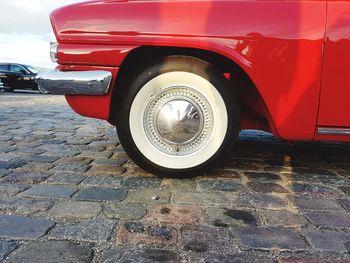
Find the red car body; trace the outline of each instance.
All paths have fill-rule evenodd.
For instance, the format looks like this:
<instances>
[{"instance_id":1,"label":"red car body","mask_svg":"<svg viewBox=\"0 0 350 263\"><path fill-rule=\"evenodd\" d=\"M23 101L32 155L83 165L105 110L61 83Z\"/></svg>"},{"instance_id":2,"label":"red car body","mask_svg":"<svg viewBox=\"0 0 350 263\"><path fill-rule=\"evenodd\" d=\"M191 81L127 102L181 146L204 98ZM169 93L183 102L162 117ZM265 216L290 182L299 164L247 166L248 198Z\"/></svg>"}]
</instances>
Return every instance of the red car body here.
<instances>
[{"instance_id":1,"label":"red car body","mask_svg":"<svg viewBox=\"0 0 350 263\"><path fill-rule=\"evenodd\" d=\"M105 70L113 73L113 85L106 96L66 96L71 107L82 115L107 120L113 123L113 100L115 92L127 92L118 90L118 83L123 79L121 72L128 74L124 68L128 61L137 64L145 63L159 53L169 50L185 51L186 53L208 55L233 64L252 85L241 85L237 91L242 105L241 120L241 129L259 129L270 131L276 136L288 141L301 140L323 140L350 141L350 29L350 0L300 0L278 1L268 0L254 1L234 0L228 1L222 0L138 1L106 0L104 1L92 1L61 8L52 13L51 19L58 42L58 60L60 71L89 70ZM227 78L235 78L228 68Z\"/></svg>"}]
</instances>

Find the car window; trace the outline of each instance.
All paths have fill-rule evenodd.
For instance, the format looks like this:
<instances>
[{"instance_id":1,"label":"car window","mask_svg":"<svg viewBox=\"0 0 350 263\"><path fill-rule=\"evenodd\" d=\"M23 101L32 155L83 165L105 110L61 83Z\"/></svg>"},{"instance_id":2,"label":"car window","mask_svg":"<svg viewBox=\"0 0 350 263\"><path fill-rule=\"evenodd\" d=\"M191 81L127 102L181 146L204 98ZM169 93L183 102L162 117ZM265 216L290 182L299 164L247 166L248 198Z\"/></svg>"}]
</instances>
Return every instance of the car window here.
<instances>
[{"instance_id":1,"label":"car window","mask_svg":"<svg viewBox=\"0 0 350 263\"><path fill-rule=\"evenodd\" d=\"M39 74L37 73L41 72L37 69L31 66L28 66L27 64L26 68L30 71L35 74Z\"/></svg>"},{"instance_id":2,"label":"car window","mask_svg":"<svg viewBox=\"0 0 350 263\"><path fill-rule=\"evenodd\" d=\"M0 64L0 71L4 72L8 72L9 70L9 65L5 64Z\"/></svg>"},{"instance_id":3,"label":"car window","mask_svg":"<svg viewBox=\"0 0 350 263\"><path fill-rule=\"evenodd\" d=\"M22 67L18 65L11 65L11 70L9 71L16 73L20 73L24 70L23 67Z\"/></svg>"}]
</instances>

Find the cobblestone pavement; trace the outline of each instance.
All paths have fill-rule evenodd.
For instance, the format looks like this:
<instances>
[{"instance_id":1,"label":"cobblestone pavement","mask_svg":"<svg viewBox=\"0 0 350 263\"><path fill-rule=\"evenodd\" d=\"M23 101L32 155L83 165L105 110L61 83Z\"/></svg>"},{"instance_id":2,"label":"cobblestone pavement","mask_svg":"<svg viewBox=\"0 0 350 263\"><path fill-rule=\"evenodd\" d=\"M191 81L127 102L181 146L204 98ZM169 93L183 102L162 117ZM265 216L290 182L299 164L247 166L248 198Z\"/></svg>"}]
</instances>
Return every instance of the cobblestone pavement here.
<instances>
[{"instance_id":1,"label":"cobblestone pavement","mask_svg":"<svg viewBox=\"0 0 350 263\"><path fill-rule=\"evenodd\" d=\"M96 263L135 262L278 262L282 263L301 262L350 262L350 145L341 143L300 143L289 145L261 132L243 132L232 156L227 156L227 164L210 175L188 179L160 178L146 173L130 161L119 144L115 130L107 123L78 116L69 109L63 97L22 94L0 93L0 262L61 262L91 262Z\"/></svg>"}]
</instances>

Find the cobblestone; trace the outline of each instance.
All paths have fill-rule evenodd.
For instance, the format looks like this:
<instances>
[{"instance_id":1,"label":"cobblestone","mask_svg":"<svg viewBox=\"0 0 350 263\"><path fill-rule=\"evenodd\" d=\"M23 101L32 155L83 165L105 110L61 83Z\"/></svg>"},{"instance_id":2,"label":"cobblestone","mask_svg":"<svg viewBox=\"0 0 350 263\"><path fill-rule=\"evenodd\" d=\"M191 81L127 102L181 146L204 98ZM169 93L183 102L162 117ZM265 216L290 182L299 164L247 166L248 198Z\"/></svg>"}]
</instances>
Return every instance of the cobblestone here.
<instances>
[{"instance_id":1,"label":"cobblestone","mask_svg":"<svg viewBox=\"0 0 350 263\"><path fill-rule=\"evenodd\" d=\"M49 163L53 163L59 159L58 157L53 156L37 155L32 155L24 157L26 161L36 163L43 163L45 164Z\"/></svg>"},{"instance_id":2,"label":"cobblestone","mask_svg":"<svg viewBox=\"0 0 350 263\"><path fill-rule=\"evenodd\" d=\"M113 229L117 222L116 221L101 219L95 219L91 220L85 220L81 222L67 225L68 224L60 225L56 226L50 233L48 237L51 239L66 240L86 241L91 242L96 242L107 241L110 237Z\"/></svg>"},{"instance_id":3,"label":"cobblestone","mask_svg":"<svg viewBox=\"0 0 350 263\"><path fill-rule=\"evenodd\" d=\"M204 221L202 211L200 207L185 205L162 205L154 207L150 210L146 218L150 222L162 224L162 223L169 224L185 224L194 225L203 224Z\"/></svg>"},{"instance_id":4,"label":"cobblestone","mask_svg":"<svg viewBox=\"0 0 350 263\"><path fill-rule=\"evenodd\" d=\"M50 220L46 219L36 219L27 217L2 215L0 218L0 238L17 239L29 239L27 240L37 239L46 234L49 229L54 226L54 222Z\"/></svg>"},{"instance_id":5,"label":"cobblestone","mask_svg":"<svg viewBox=\"0 0 350 263\"><path fill-rule=\"evenodd\" d=\"M102 210L102 205L98 203L84 202L63 202L54 206L50 211L50 215L55 218L68 219L84 219L93 218L97 216Z\"/></svg>"},{"instance_id":6,"label":"cobblestone","mask_svg":"<svg viewBox=\"0 0 350 263\"><path fill-rule=\"evenodd\" d=\"M3 214L9 214L30 215L35 214L46 211L53 206L54 203L50 201L24 198L22 199L1 199L0 202L0 213Z\"/></svg>"},{"instance_id":7,"label":"cobblestone","mask_svg":"<svg viewBox=\"0 0 350 263\"><path fill-rule=\"evenodd\" d=\"M54 172L60 172L77 173L85 173L90 167L86 165L83 165L79 163L63 163L65 164L60 164L55 166L51 171Z\"/></svg>"},{"instance_id":8,"label":"cobblestone","mask_svg":"<svg viewBox=\"0 0 350 263\"><path fill-rule=\"evenodd\" d=\"M61 165L68 164L66 165L73 164L78 164L82 166L90 164L93 160L93 159L86 157L82 157L77 156L73 157L66 157L59 159L56 163L57 165Z\"/></svg>"},{"instance_id":9,"label":"cobblestone","mask_svg":"<svg viewBox=\"0 0 350 263\"><path fill-rule=\"evenodd\" d=\"M138 220L142 218L146 215L147 211L146 207L144 205L135 203L127 204L119 204L113 203L105 206L103 212L105 216L109 218L113 218L125 220Z\"/></svg>"},{"instance_id":10,"label":"cobblestone","mask_svg":"<svg viewBox=\"0 0 350 263\"><path fill-rule=\"evenodd\" d=\"M295 212L287 211L273 211L265 210L262 214L264 220L266 224L267 225L273 227L300 227L306 225L306 221L304 217Z\"/></svg>"},{"instance_id":11,"label":"cobblestone","mask_svg":"<svg viewBox=\"0 0 350 263\"><path fill-rule=\"evenodd\" d=\"M162 186L164 188L170 191L191 191L195 190L196 186L196 184L194 180L190 179L175 179L165 178L167 179L163 179Z\"/></svg>"},{"instance_id":12,"label":"cobblestone","mask_svg":"<svg viewBox=\"0 0 350 263\"><path fill-rule=\"evenodd\" d=\"M217 191L234 192L242 191L245 188L239 180L227 180L217 179L213 179L211 180L200 180L198 183L198 184L201 189L213 191Z\"/></svg>"},{"instance_id":13,"label":"cobblestone","mask_svg":"<svg viewBox=\"0 0 350 263\"><path fill-rule=\"evenodd\" d=\"M125 199L127 192L126 190L122 190L103 188L90 188L88 189L83 189L78 192L75 197L77 200L82 201L108 201L119 202Z\"/></svg>"},{"instance_id":14,"label":"cobblestone","mask_svg":"<svg viewBox=\"0 0 350 263\"><path fill-rule=\"evenodd\" d=\"M110 175L117 176L125 173L126 171L126 169L122 167L110 166L94 166L89 170L89 174L94 175Z\"/></svg>"},{"instance_id":15,"label":"cobblestone","mask_svg":"<svg viewBox=\"0 0 350 263\"><path fill-rule=\"evenodd\" d=\"M349 263L350 261L350 260L343 259L345 260L339 259L325 259L309 258L303 259L292 257L290 258L283 258L278 260L278 263Z\"/></svg>"},{"instance_id":16,"label":"cobblestone","mask_svg":"<svg viewBox=\"0 0 350 263\"><path fill-rule=\"evenodd\" d=\"M14 153L0 153L0 161L7 162L8 162L16 158L18 158L18 155Z\"/></svg>"},{"instance_id":17,"label":"cobblestone","mask_svg":"<svg viewBox=\"0 0 350 263\"><path fill-rule=\"evenodd\" d=\"M152 245L156 247L163 247L167 246L171 247L175 245L177 241L177 233L175 229L171 227L155 225L145 225L139 222L127 222L120 228L117 234L117 243L121 245Z\"/></svg>"},{"instance_id":18,"label":"cobblestone","mask_svg":"<svg viewBox=\"0 0 350 263\"><path fill-rule=\"evenodd\" d=\"M266 194L267 193L288 193L289 191L279 184L273 183L249 182L251 183L248 183L249 188L253 190L254 192Z\"/></svg>"},{"instance_id":19,"label":"cobblestone","mask_svg":"<svg viewBox=\"0 0 350 263\"><path fill-rule=\"evenodd\" d=\"M210 224L214 226L220 227L224 227L235 226L233 227L242 226L256 226L261 223L259 217L251 211L245 210L232 209L224 208L207 208L205 212L206 212L206 221Z\"/></svg>"},{"instance_id":20,"label":"cobblestone","mask_svg":"<svg viewBox=\"0 0 350 263\"><path fill-rule=\"evenodd\" d=\"M224 255L216 253L215 254L209 253L211 254L194 255L190 257L190 262L212 263L265 263L271 263L275 262L273 260L266 257L252 256L254 255L244 254L228 254Z\"/></svg>"},{"instance_id":21,"label":"cobblestone","mask_svg":"<svg viewBox=\"0 0 350 263\"><path fill-rule=\"evenodd\" d=\"M280 197L268 195L237 195L239 196L234 196L232 202L237 205L239 205L245 207L256 207L264 209L286 209L288 206L288 202Z\"/></svg>"},{"instance_id":22,"label":"cobblestone","mask_svg":"<svg viewBox=\"0 0 350 263\"><path fill-rule=\"evenodd\" d=\"M284 228L242 228L233 230L233 234L237 237L241 245L246 248L256 249L271 250L276 250L274 249L282 250L297 251L306 249L306 245L300 236L291 230Z\"/></svg>"},{"instance_id":23,"label":"cobblestone","mask_svg":"<svg viewBox=\"0 0 350 263\"><path fill-rule=\"evenodd\" d=\"M155 177L150 178L144 177L126 177L122 179L121 185L122 187L127 188L144 188L142 189L149 188L159 188L161 184L161 180L158 178L153 178Z\"/></svg>"},{"instance_id":24,"label":"cobblestone","mask_svg":"<svg viewBox=\"0 0 350 263\"><path fill-rule=\"evenodd\" d=\"M4 177L5 176L11 172L7 170L0 170L0 178Z\"/></svg>"},{"instance_id":25,"label":"cobblestone","mask_svg":"<svg viewBox=\"0 0 350 263\"><path fill-rule=\"evenodd\" d=\"M99 159L95 160L92 164L92 165L101 166L101 165L116 166L118 167L121 166L127 162L127 160L125 159Z\"/></svg>"},{"instance_id":26,"label":"cobblestone","mask_svg":"<svg viewBox=\"0 0 350 263\"><path fill-rule=\"evenodd\" d=\"M45 182L51 184L56 184L61 185L59 184L66 185L77 185L81 183L85 178L86 180L86 176L83 175L78 173L56 173Z\"/></svg>"},{"instance_id":27,"label":"cobblestone","mask_svg":"<svg viewBox=\"0 0 350 263\"><path fill-rule=\"evenodd\" d=\"M338 200L339 203L348 211L350 211L350 199L341 199L343 200Z\"/></svg>"},{"instance_id":28,"label":"cobblestone","mask_svg":"<svg viewBox=\"0 0 350 263\"><path fill-rule=\"evenodd\" d=\"M1 181L2 182L14 184L16 183L27 184L37 184L42 182L46 180L49 176L48 174L38 173L11 173L11 174L3 178Z\"/></svg>"},{"instance_id":29,"label":"cobblestone","mask_svg":"<svg viewBox=\"0 0 350 263\"><path fill-rule=\"evenodd\" d=\"M202 176L185 178L157 177L143 170L131 161L120 144L114 127L106 122L82 117L74 113L61 96L0 92L0 261L28 263L55 262L65 263L160 262L209 262L270 263L274 262L323 263L348 263L350 244L350 143L297 142L292 146L274 138L270 134L257 131L242 131L231 156L226 156L226 164L213 172Z\"/></svg>"},{"instance_id":30,"label":"cobblestone","mask_svg":"<svg viewBox=\"0 0 350 263\"><path fill-rule=\"evenodd\" d=\"M224 254L230 253L233 249L233 244L231 244L229 237L229 233L227 229L223 229L219 228L211 227L195 226L197 227L189 226L185 226L180 230L181 236L181 244L184 251L205 253L204 252L215 252L219 251Z\"/></svg>"},{"instance_id":31,"label":"cobblestone","mask_svg":"<svg viewBox=\"0 0 350 263\"><path fill-rule=\"evenodd\" d=\"M322 195L326 196L339 195L339 192L334 190L330 188L325 186L319 185L314 184L314 185L307 183L295 183L292 185L292 189L295 194L299 194L318 195Z\"/></svg>"},{"instance_id":32,"label":"cobblestone","mask_svg":"<svg viewBox=\"0 0 350 263\"><path fill-rule=\"evenodd\" d=\"M130 249L114 248L106 252L102 258L101 263L117 263L121 262L136 263L178 263L182 262L181 257L179 254L172 250L156 249L145 248L139 249Z\"/></svg>"},{"instance_id":33,"label":"cobblestone","mask_svg":"<svg viewBox=\"0 0 350 263\"><path fill-rule=\"evenodd\" d=\"M312 231L307 231L305 234L307 240L315 250L323 252L326 251L330 252L343 253L349 253L350 251L350 233L342 232L325 231L323 232L315 230L310 230Z\"/></svg>"},{"instance_id":34,"label":"cobblestone","mask_svg":"<svg viewBox=\"0 0 350 263\"><path fill-rule=\"evenodd\" d=\"M49 171L54 165L49 163L29 163L21 167L16 169L16 172L27 173L45 173Z\"/></svg>"},{"instance_id":35,"label":"cobblestone","mask_svg":"<svg viewBox=\"0 0 350 263\"><path fill-rule=\"evenodd\" d=\"M199 204L204 203L214 205L212 204L223 205L229 203L229 201L226 195L219 193L208 193L188 192L179 192L175 193L175 202L177 203L190 204Z\"/></svg>"},{"instance_id":36,"label":"cobblestone","mask_svg":"<svg viewBox=\"0 0 350 263\"><path fill-rule=\"evenodd\" d=\"M292 197L291 200L297 207L304 210L315 211L337 211L342 210L341 206L334 201L330 200L329 198L311 197L298 196L296 197Z\"/></svg>"},{"instance_id":37,"label":"cobblestone","mask_svg":"<svg viewBox=\"0 0 350 263\"><path fill-rule=\"evenodd\" d=\"M21 167L27 163L26 161L22 160L15 160L11 161L0 161L0 169L15 169Z\"/></svg>"},{"instance_id":38,"label":"cobblestone","mask_svg":"<svg viewBox=\"0 0 350 263\"><path fill-rule=\"evenodd\" d=\"M348 195L350 195L350 186L346 186L338 188L343 192Z\"/></svg>"},{"instance_id":39,"label":"cobblestone","mask_svg":"<svg viewBox=\"0 0 350 263\"><path fill-rule=\"evenodd\" d=\"M0 241L0 262L5 259L6 255L7 256L18 247L18 244L16 242L10 241Z\"/></svg>"},{"instance_id":40,"label":"cobblestone","mask_svg":"<svg viewBox=\"0 0 350 263\"><path fill-rule=\"evenodd\" d=\"M71 197L77 190L76 188L63 186L47 185L37 185L22 193L21 196L34 197L43 197L59 199L66 199Z\"/></svg>"},{"instance_id":41,"label":"cobblestone","mask_svg":"<svg viewBox=\"0 0 350 263\"><path fill-rule=\"evenodd\" d=\"M260 182L263 181L280 181L281 179L282 178L278 175L271 173L264 173L250 172L246 172L245 175L249 180L255 180Z\"/></svg>"},{"instance_id":42,"label":"cobblestone","mask_svg":"<svg viewBox=\"0 0 350 263\"><path fill-rule=\"evenodd\" d=\"M339 228L350 228L350 218L348 214L342 213L333 212L331 213L326 213L313 212L305 214L308 218L314 225L322 227Z\"/></svg>"},{"instance_id":43,"label":"cobblestone","mask_svg":"<svg viewBox=\"0 0 350 263\"><path fill-rule=\"evenodd\" d=\"M19 262L24 263L48 263L46 262L55 263L87 263L91 262L93 256L93 252L91 248L86 245L82 245L67 241L47 241L45 242L32 242L27 244L19 251L12 256L10 256L6 263L15 263Z\"/></svg>"},{"instance_id":44,"label":"cobblestone","mask_svg":"<svg viewBox=\"0 0 350 263\"><path fill-rule=\"evenodd\" d=\"M118 177L106 176L93 176L86 178L81 184L84 186L99 186L115 188L120 188L122 179Z\"/></svg>"},{"instance_id":45,"label":"cobblestone","mask_svg":"<svg viewBox=\"0 0 350 263\"><path fill-rule=\"evenodd\" d=\"M166 191L154 190L146 190L148 189L140 191L141 190L130 190L125 201L128 202L132 203L153 204L161 204L168 203L170 200L171 193Z\"/></svg>"},{"instance_id":46,"label":"cobblestone","mask_svg":"<svg viewBox=\"0 0 350 263\"><path fill-rule=\"evenodd\" d=\"M6 198L15 196L19 193L29 188L29 186L23 185L19 185L7 183L0 183L0 197L2 198Z\"/></svg>"}]
</instances>

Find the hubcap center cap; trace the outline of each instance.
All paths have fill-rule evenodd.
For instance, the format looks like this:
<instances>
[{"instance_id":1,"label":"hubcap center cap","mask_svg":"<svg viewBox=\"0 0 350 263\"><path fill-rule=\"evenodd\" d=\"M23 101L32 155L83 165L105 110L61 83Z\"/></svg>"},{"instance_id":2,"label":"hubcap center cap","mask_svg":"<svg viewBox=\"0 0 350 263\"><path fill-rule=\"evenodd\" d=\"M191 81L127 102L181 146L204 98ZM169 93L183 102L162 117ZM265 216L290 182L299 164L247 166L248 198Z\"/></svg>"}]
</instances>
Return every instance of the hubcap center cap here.
<instances>
[{"instance_id":1,"label":"hubcap center cap","mask_svg":"<svg viewBox=\"0 0 350 263\"><path fill-rule=\"evenodd\" d=\"M178 156L185 156L195 152L202 148L209 139L212 131L214 121L212 111L209 103L205 97L193 88L184 86L175 85L160 89L157 93L152 94L144 111L143 122L145 134L152 145L160 151L166 154Z\"/></svg>"},{"instance_id":2,"label":"hubcap center cap","mask_svg":"<svg viewBox=\"0 0 350 263\"><path fill-rule=\"evenodd\" d=\"M197 106L186 100L178 99L167 102L163 105L155 116L156 118L155 122L157 131L160 136L161 137L171 143L176 144L182 144L187 143L195 138L199 135L202 130L202 126L201 113Z\"/></svg>"}]
</instances>

